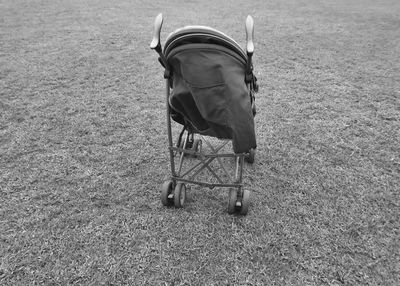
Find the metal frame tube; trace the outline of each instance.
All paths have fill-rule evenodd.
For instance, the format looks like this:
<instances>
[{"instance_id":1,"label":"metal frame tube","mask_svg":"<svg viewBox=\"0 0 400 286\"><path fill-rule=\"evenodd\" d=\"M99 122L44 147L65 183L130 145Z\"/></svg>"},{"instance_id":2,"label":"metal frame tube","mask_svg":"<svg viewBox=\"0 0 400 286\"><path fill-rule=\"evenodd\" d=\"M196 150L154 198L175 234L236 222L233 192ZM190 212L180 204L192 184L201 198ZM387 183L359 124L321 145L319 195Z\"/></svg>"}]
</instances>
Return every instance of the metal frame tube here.
<instances>
[{"instance_id":1,"label":"metal frame tube","mask_svg":"<svg viewBox=\"0 0 400 286\"><path fill-rule=\"evenodd\" d=\"M170 109L169 102L170 92L169 79L167 78L165 82L166 82L166 105L167 125L167 130L168 136L169 150L170 160L171 176L174 177L176 176L175 168L174 153L172 147L173 149L172 129L171 124Z\"/></svg>"},{"instance_id":2,"label":"metal frame tube","mask_svg":"<svg viewBox=\"0 0 400 286\"><path fill-rule=\"evenodd\" d=\"M244 156L244 155L245 154L239 154L241 155L237 155L236 160L236 164L235 179L235 183L241 184L243 175Z\"/></svg>"},{"instance_id":3,"label":"metal frame tube","mask_svg":"<svg viewBox=\"0 0 400 286\"><path fill-rule=\"evenodd\" d=\"M183 149L180 155L179 163L178 168L177 176L180 176L180 174L182 170L184 160L185 152L185 147L187 143L188 137L189 136L186 136L183 142L183 146L182 150Z\"/></svg>"}]
</instances>

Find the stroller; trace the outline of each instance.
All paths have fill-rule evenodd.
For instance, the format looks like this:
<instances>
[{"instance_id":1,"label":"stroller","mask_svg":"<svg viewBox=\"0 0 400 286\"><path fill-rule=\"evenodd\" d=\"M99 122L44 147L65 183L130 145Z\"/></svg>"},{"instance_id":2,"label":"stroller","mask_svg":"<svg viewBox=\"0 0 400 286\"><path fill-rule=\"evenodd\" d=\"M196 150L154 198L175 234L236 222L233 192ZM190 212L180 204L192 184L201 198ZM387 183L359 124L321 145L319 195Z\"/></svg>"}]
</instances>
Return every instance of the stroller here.
<instances>
[{"instance_id":1,"label":"stroller","mask_svg":"<svg viewBox=\"0 0 400 286\"><path fill-rule=\"evenodd\" d=\"M228 214L238 213L245 216L248 212L250 192L243 188L242 182L244 162L253 163L255 158L256 142L254 123L254 117L256 112L254 93L258 91L257 79L253 74L252 56L254 49L253 39L254 23L251 15L246 18L246 53L232 38L221 32L206 26L187 26L177 30L169 35L163 49L160 42L160 36L163 20L162 13L156 17L154 35L150 47L158 53L158 59L164 69L164 77L166 81L166 96L167 126L171 174L170 179L163 184L161 192L162 205L180 208L184 206L186 197L186 184L195 184L209 188L220 187L229 188ZM173 142L172 120L180 124L182 129L174 146ZM213 180L197 179L206 171ZM233 162L233 170L228 170L226 160ZM232 146L233 152L225 152L229 142Z\"/></svg>"}]
</instances>

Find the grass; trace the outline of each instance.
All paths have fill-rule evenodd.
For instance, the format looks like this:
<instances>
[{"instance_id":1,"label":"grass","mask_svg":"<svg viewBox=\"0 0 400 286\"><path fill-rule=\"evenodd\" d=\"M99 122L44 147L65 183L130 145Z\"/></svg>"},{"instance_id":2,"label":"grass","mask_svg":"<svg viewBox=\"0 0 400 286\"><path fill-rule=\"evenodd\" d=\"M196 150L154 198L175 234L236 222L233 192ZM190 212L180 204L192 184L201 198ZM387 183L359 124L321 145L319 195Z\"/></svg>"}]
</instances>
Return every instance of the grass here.
<instances>
[{"instance_id":1,"label":"grass","mask_svg":"<svg viewBox=\"0 0 400 286\"><path fill-rule=\"evenodd\" d=\"M400 58L399 54L400 8L398 1L250 1L243 3L236 1L151 1L6 1L1 1L0 110L0 285L396 285L400 282L399 223L400 149ZM253 15L256 26L255 70L260 83L256 117L258 148L256 163L246 169L246 183L252 194L251 210L245 218L226 214L227 193L191 186L188 206L179 210L162 207L159 197L161 183L169 176L162 71L149 47L154 17L160 12L164 13L163 39L176 28L190 24L210 25L229 34L239 42L244 43L244 21L247 14Z\"/></svg>"}]
</instances>

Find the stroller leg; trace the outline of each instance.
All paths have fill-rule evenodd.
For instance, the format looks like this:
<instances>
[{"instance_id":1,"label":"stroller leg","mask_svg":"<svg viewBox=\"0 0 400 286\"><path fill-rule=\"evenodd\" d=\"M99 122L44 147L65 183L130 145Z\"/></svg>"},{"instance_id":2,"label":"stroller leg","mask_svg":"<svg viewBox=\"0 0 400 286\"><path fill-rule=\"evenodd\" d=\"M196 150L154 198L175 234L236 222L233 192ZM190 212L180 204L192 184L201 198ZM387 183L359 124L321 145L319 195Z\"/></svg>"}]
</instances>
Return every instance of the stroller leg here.
<instances>
[{"instance_id":1,"label":"stroller leg","mask_svg":"<svg viewBox=\"0 0 400 286\"><path fill-rule=\"evenodd\" d=\"M170 111L169 100L170 92L169 81L170 80L166 79L166 102L167 128L169 149L170 159L171 175L171 179L167 180L162 186L161 197L162 204L166 206L175 205L175 207L180 208L184 206L186 195L186 190L185 185L181 182L177 183L173 177L176 177L175 165L173 147L172 133Z\"/></svg>"},{"instance_id":2,"label":"stroller leg","mask_svg":"<svg viewBox=\"0 0 400 286\"><path fill-rule=\"evenodd\" d=\"M177 175L180 176L182 170L184 158L185 156L185 152L182 152L180 155L180 157L179 162ZM183 142L183 147L181 148L186 149L185 145L186 146L187 145L189 138L189 136L186 136Z\"/></svg>"},{"instance_id":3,"label":"stroller leg","mask_svg":"<svg viewBox=\"0 0 400 286\"><path fill-rule=\"evenodd\" d=\"M241 188L230 188L229 192L228 209L228 213L231 214L237 212L242 215L246 215L248 211L249 207L249 200L250 192ZM243 172L244 158L245 154L241 154L236 157L236 163L235 182L240 184L242 181Z\"/></svg>"},{"instance_id":4,"label":"stroller leg","mask_svg":"<svg viewBox=\"0 0 400 286\"><path fill-rule=\"evenodd\" d=\"M244 158L244 155L240 155L236 157L236 166L235 179L235 183L239 183L239 185L242 181L243 167Z\"/></svg>"},{"instance_id":5,"label":"stroller leg","mask_svg":"<svg viewBox=\"0 0 400 286\"><path fill-rule=\"evenodd\" d=\"M169 79L166 79L166 100L167 120L167 128L168 138L169 150L170 160L171 176L173 176L173 178L176 174L175 170L174 153L172 149L173 145L172 133L171 122L170 109L169 102L170 92Z\"/></svg>"}]
</instances>

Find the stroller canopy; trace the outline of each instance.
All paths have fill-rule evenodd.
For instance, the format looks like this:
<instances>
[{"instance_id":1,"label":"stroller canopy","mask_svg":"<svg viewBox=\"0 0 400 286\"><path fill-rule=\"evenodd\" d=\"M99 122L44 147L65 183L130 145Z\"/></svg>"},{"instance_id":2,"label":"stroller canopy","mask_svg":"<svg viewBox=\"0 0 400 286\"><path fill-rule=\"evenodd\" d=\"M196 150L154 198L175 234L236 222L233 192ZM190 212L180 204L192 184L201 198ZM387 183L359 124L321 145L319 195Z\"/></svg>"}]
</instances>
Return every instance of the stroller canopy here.
<instances>
[{"instance_id":1,"label":"stroller canopy","mask_svg":"<svg viewBox=\"0 0 400 286\"><path fill-rule=\"evenodd\" d=\"M232 50L242 57L245 62L248 58L238 43L233 39L227 35L215 29L205 26L186 26L186 27L178 29L169 35L167 38L164 49L164 54L166 55L174 48L180 45L187 43L212 43L226 47Z\"/></svg>"},{"instance_id":2,"label":"stroller canopy","mask_svg":"<svg viewBox=\"0 0 400 286\"><path fill-rule=\"evenodd\" d=\"M252 112L250 91L245 81L246 72L247 56L238 44L231 38L223 33L211 28L202 26L189 26L177 30L168 36L164 49L164 54L166 58L170 75L172 91L169 101L171 108L171 116L175 121L184 125L192 132L224 139L232 139L234 153L244 153L256 147L256 143L254 127L254 117Z\"/></svg>"}]
</instances>

